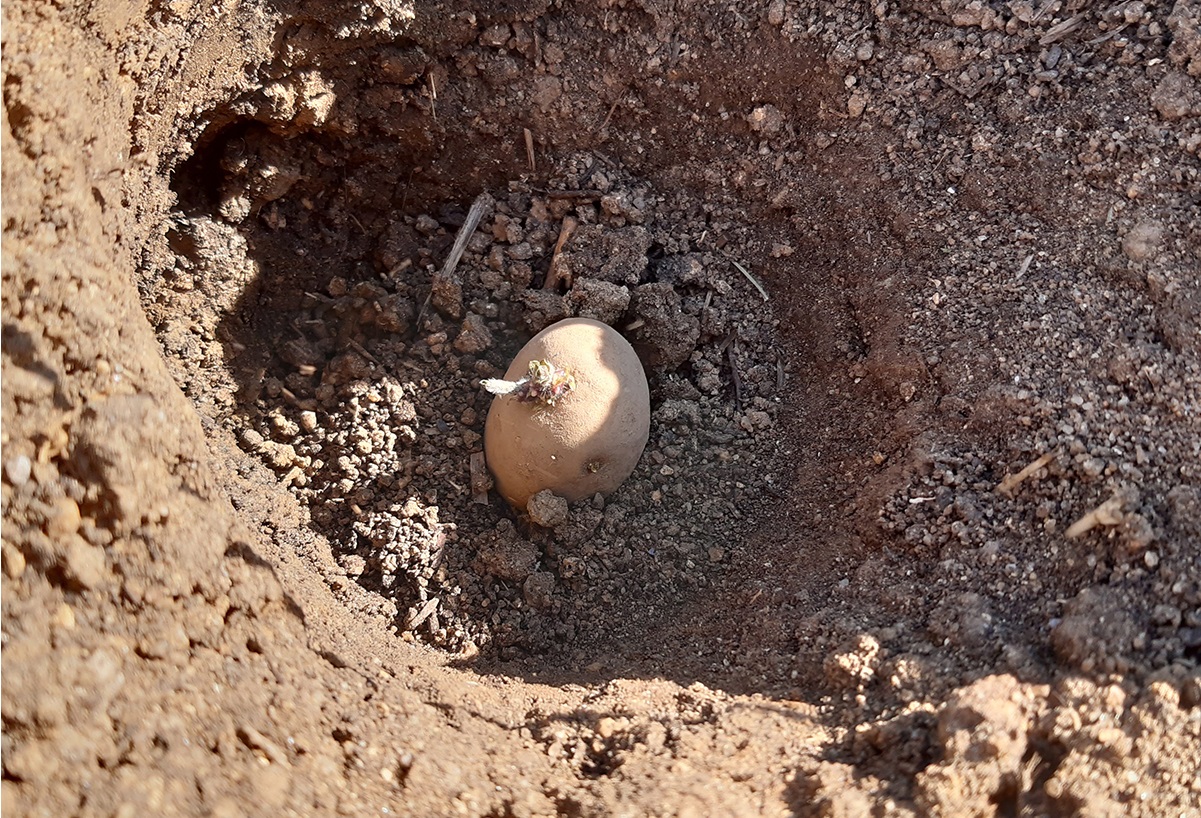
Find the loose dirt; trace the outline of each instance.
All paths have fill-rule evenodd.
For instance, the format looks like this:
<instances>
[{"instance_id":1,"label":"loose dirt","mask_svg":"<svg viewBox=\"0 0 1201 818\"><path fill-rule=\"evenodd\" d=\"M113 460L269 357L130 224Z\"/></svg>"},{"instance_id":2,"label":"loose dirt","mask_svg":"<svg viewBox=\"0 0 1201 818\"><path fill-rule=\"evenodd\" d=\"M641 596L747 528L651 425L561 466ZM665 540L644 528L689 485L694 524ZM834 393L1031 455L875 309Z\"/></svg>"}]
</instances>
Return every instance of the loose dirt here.
<instances>
[{"instance_id":1,"label":"loose dirt","mask_svg":"<svg viewBox=\"0 0 1201 818\"><path fill-rule=\"evenodd\" d=\"M1088 815L1201 815L1201 8L1194 0L1127 2L688 3L183 3L4 6L3 489L3 808L5 815ZM651 384L651 439L632 477L611 496L512 509L491 489L481 439L491 396L480 388L543 326L577 314L610 323L635 346Z\"/></svg>"}]
</instances>

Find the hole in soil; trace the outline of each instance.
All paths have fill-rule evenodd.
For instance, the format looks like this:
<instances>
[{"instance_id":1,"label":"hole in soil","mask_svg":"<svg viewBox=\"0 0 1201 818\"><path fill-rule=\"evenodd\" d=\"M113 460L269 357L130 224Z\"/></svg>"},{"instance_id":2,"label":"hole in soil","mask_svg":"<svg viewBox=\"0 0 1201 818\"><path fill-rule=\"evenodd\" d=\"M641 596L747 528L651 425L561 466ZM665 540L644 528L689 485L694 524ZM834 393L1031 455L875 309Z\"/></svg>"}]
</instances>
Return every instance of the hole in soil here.
<instances>
[{"instance_id":1,"label":"hole in soil","mask_svg":"<svg viewBox=\"0 0 1201 818\"><path fill-rule=\"evenodd\" d=\"M335 560L320 571L347 603L364 606L347 584L354 581L374 594L368 612L389 618L396 632L463 655L504 660L569 653L570 661L533 661L532 673L616 672L616 663L654 673L670 655L674 672L689 678L740 675L725 659L733 646L772 654L778 686L799 684L795 667L815 613L874 537L877 500L899 479L912 419L929 404L913 400L928 380L923 363L900 350L893 292L904 274L878 260L866 264L862 232L877 248L889 243L887 218L858 157L812 163L803 188L766 197L748 161L713 164L728 145L694 145L673 127L677 114L656 121L647 111L615 114L613 145L592 146L568 116L543 120L535 175L509 142L485 138L443 107L436 117L422 77L447 70L405 46L393 84L348 72L325 84L305 71L278 81L296 94L283 120L276 100L236 99L224 110L254 111L241 121L222 113L172 179L180 204L170 220L168 261L150 277L144 300L169 364L213 433L229 435L249 457L237 470L266 493L286 488L301 504L293 519L261 496L237 499L270 532L310 549L309 530L327 540ZM652 388L652 439L632 477L611 497L576 503L565 522L543 528L487 491L477 455L490 399L478 380L501 375L523 342L550 323L574 314L597 318L624 332L644 362ZM784 131L773 105L744 120L721 115L710 126L730 141L796 139L798 127L815 127L821 92L838 87L793 46L813 107L788 102L793 118ZM438 273L475 196L488 196L487 211L451 278ZM542 287L557 249L571 278L558 289ZM881 445L901 458L894 471L876 474ZM460 77L460 99L490 93L479 82ZM710 94L684 90L690 108L703 111ZM762 675L735 683L751 690L767 686ZM803 148L791 160L799 165L815 159ZM559 246L564 224L578 225Z\"/></svg>"},{"instance_id":2,"label":"hole in soil","mask_svg":"<svg viewBox=\"0 0 1201 818\"><path fill-rule=\"evenodd\" d=\"M747 530L743 498L779 493L771 460L783 451L773 431L790 368L776 344L770 308L723 256L692 252L687 237L697 226L674 220L671 199L618 165L594 169L594 156L572 153L544 185L517 180L496 192L452 280L438 272L463 218L452 202L426 201L417 213L374 209L362 192L373 184L336 160L328 141L311 134L284 139L259 126L237 125L175 175L182 206L169 238L179 262L169 277L161 338L176 356L205 355L186 322L210 323L223 354L186 383L191 395L212 405L249 454L260 458L306 506L311 526L330 542L342 571L379 596L395 627L453 651L489 649L504 657L536 652L624 628L627 601L636 595L652 616L683 594L707 587ZM539 329L574 314L603 320L625 332L645 362L652 385L653 437L634 475L613 496L582 501L552 528L542 527L489 492L481 461L483 424L491 401L478 380L502 375L515 351ZM565 293L535 286L536 269L548 268L565 222L579 225L561 248L559 265L573 274ZM657 282L647 283L653 236L659 236Z\"/></svg>"}]
</instances>

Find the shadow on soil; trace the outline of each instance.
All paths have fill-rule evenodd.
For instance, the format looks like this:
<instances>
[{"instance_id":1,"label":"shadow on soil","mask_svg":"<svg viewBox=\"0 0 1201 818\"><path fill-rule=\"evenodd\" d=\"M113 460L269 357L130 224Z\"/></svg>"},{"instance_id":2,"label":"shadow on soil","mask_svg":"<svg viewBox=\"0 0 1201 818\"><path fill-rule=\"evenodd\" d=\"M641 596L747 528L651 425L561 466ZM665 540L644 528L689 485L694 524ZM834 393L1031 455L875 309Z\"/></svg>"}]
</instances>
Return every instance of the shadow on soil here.
<instances>
[{"instance_id":1,"label":"shadow on soil","mask_svg":"<svg viewBox=\"0 0 1201 818\"><path fill-rule=\"evenodd\" d=\"M884 543L873 522L879 501L914 468L914 439L933 422L936 397L906 400L906 387L932 396L923 362L901 346L908 278L917 274L931 250L908 237L904 215L889 211L887 187L870 171L871 144L806 151L787 175L786 195L772 199L753 186L740 195L761 263L756 268L768 286L792 377L776 431L783 456L762 467L777 470L777 495L744 498L745 536L729 544L723 565L711 567L709 586L669 599L615 598L606 610L593 610L588 634L572 644L549 645L544 653L502 661L489 654L459 663L478 672L516 675L544 684L589 683L616 677L663 677L727 690L803 699L821 693L821 657L806 655L796 630L828 607L832 590ZM325 71L339 100L355 99L355 127L334 115L324 126L281 124L235 115L236 105L213 114L212 124L172 179L184 217L225 217L243 207L241 229L259 273L223 318L217 335L227 350L226 365L238 383L238 411L259 417L273 408L294 408L297 387L315 390L320 376L281 357L282 342L298 332L296 320L314 293L326 293L335 277L354 285L378 279L383 265L397 270L416 305L430 292L429 267L439 267L472 198L528 173L524 146L514 135L532 125L541 152L591 151L602 164L617 160L661 189L682 185L704 197L707 169L737 169L730 145L752 156L758 140L741 116L731 117L717 138L702 140L678 125L689 112L726 105L740 112L748 99L777 104L803 139L816 136L832 115L827 106L841 84L811 47L779 41L774 31L749 55L722 45L679 69L674 86L632 83L615 95L640 92L647 105L631 111L615 106L603 132L581 130L576 119L542 113L525 101L506 108L488 137L472 126L467 112L496 91L478 80L428 94L428 81L450 70L412 43L388 45L396 85L382 86L368 76L374 63L365 42L325 54ZM381 253L381 237L402 217L433 213L448 237L432 240L402 230ZM346 540L344 526L323 527L316 514L311 528L333 542ZM785 258L770 258L772 237L788 236L794 251ZM426 307L417 316L405 315L404 341L413 342ZM495 348L485 357L500 369L515 349ZM368 569L359 580L369 591L381 591L378 574ZM331 355L355 342L327 333ZM631 69L632 56L618 53L614 67ZM375 492L393 490L391 479L365 486ZM488 514L509 514L494 497ZM872 460L882 455L895 465L881 470ZM532 261L537 276L550 261L541 257ZM473 410L486 413L486 400L478 395Z\"/></svg>"}]
</instances>

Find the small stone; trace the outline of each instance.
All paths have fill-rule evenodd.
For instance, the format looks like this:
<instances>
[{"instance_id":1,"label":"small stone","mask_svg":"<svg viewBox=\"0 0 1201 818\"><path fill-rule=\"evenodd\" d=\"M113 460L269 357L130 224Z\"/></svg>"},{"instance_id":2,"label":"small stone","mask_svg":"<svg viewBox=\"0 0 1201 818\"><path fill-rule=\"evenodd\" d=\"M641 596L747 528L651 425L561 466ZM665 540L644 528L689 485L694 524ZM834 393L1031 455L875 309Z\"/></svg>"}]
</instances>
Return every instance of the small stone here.
<instances>
[{"instance_id":1,"label":"small stone","mask_svg":"<svg viewBox=\"0 0 1201 818\"><path fill-rule=\"evenodd\" d=\"M58 608L52 618L52 624L63 629L70 630L75 628L76 620L74 612L70 605L63 603Z\"/></svg>"},{"instance_id":2,"label":"small stone","mask_svg":"<svg viewBox=\"0 0 1201 818\"><path fill-rule=\"evenodd\" d=\"M252 451L256 451L263 446L265 440L262 435L252 429L245 429L240 433L240 438L243 444Z\"/></svg>"},{"instance_id":3,"label":"small stone","mask_svg":"<svg viewBox=\"0 0 1201 818\"><path fill-rule=\"evenodd\" d=\"M460 319L463 315L463 293L462 284L456 275L439 272L434 275L431 287L431 304L440 312L454 319Z\"/></svg>"},{"instance_id":4,"label":"small stone","mask_svg":"<svg viewBox=\"0 0 1201 818\"><path fill-rule=\"evenodd\" d=\"M781 111L772 104L755 107L746 119L752 131L768 136L772 136L780 131L784 124L784 117Z\"/></svg>"},{"instance_id":5,"label":"small stone","mask_svg":"<svg viewBox=\"0 0 1201 818\"><path fill-rule=\"evenodd\" d=\"M768 24L774 27L778 27L784 24L786 7L784 0L772 0L767 12L767 20Z\"/></svg>"},{"instance_id":6,"label":"small stone","mask_svg":"<svg viewBox=\"0 0 1201 818\"><path fill-rule=\"evenodd\" d=\"M17 579L24 574L26 566L26 560L24 554L17 548L9 543L5 542L2 548L3 569L6 575L11 579Z\"/></svg>"},{"instance_id":7,"label":"small stone","mask_svg":"<svg viewBox=\"0 0 1201 818\"><path fill-rule=\"evenodd\" d=\"M578 316L592 319L614 325L629 306L631 296L628 287L596 279L582 278L576 280L568 298Z\"/></svg>"},{"instance_id":8,"label":"small stone","mask_svg":"<svg viewBox=\"0 0 1201 818\"><path fill-rule=\"evenodd\" d=\"M1138 262L1146 261L1154 257L1158 252L1163 239L1163 225L1157 221L1151 220L1143 220L1136 223L1122 240L1122 249L1125 255L1133 261Z\"/></svg>"},{"instance_id":9,"label":"small stone","mask_svg":"<svg viewBox=\"0 0 1201 818\"><path fill-rule=\"evenodd\" d=\"M52 504L48 515L47 526L47 533L54 537L63 538L76 533L79 529L81 522L81 516L79 508L75 501L67 497L63 497L58 499Z\"/></svg>"},{"instance_id":10,"label":"small stone","mask_svg":"<svg viewBox=\"0 0 1201 818\"><path fill-rule=\"evenodd\" d=\"M487 28L480 36L479 42L482 45L495 48L503 47L508 41L512 35L512 30L508 24L504 23L500 23Z\"/></svg>"},{"instance_id":11,"label":"small stone","mask_svg":"<svg viewBox=\"0 0 1201 818\"><path fill-rule=\"evenodd\" d=\"M473 313L468 315L462 324L460 332L454 342L455 349L464 354L477 354L486 350L493 345L493 337L482 316Z\"/></svg>"},{"instance_id":12,"label":"small stone","mask_svg":"<svg viewBox=\"0 0 1201 818\"><path fill-rule=\"evenodd\" d=\"M555 579L554 574L547 572L537 572L530 575L523 585L523 599L534 608L542 610L551 607L553 603L553 593L555 586Z\"/></svg>"},{"instance_id":13,"label":"small stone","mask_svg":"<svg viewBox=\"0 0 1201 818\"><path fill-rule=\"evenodd\" d=\"M88 543L80 537L74 537L66 550L65 559L65 567L68 577L79 585L86 589L93 589L103 582L106 572L106 562L104 552Z\"/></svg>"},{"instance_id":14,"label":"small stone","mask_svg":"<svg viewBox=\"0 0 1201 818\"><path fill-rule=\"evenodd\" d=\"M569 509L567 500L554 494L549 490L544 490L535 494L528 500L526 509L532 522L542 527L554 529L566 524L569 520Z\"/></svg>"},{"instance_id":15,"label":"small stone","mask_svg":"<svg viewBox=\"0 0 1201 818\"><path fill-rule=\"evenodd\" d=\"M299 425L300 429L307 433L313 432L317 427L317 416L315 412L307 410L300 413L299 420Z\"/></svg>"},{"instance_id":16,"label":"small stone","mask_svg":"<svg viewBox=\"0 0 1201 818\"><path fill-rule=\"evenodd\" d=\"M863 114L866 108L868 100L867 95L859 92L850 95L847 106L849 115L853 118L858 118Z\"/></svg>"},{"instance_id":17,"label":"small stone","mask_svg":"<svg viewBox=\"0 0 1201 818\"><path fill-rule=\"evenodd\" d=\"M721 562L725 558L725 553L723 549L719 547L710 547L707 552L710 562L717 563Z\"/></svg>"},{"instance_id":18,"label":"small stone","mask_svg":"<svg viewBox=\"0 0 1201 818\"><path fill-rule=\"evenodd\" d=\"M1198 91L1196 81L1183 72L1174 71L1167 74L1160 82L1151 94L1151 103L1160 116L1167 120L1173 120L1190 116L1196 107L1201 107L1201 95Z\"/></svg>"},{"instance_id":19,"label":"small stone","mask_svg":"<svg viewBox=\"0 0 1201 818\"><path fill-rule=\"evenodd\" d=\"M435 219L427 214L420 214L416 219L415 224L416 230L424 235L432 235L436 233L440 230L440 225Z\"/></svg>"},{"instance_id":20,"label":"small stone","mask_svg":"<svg viewBox=\"0 0 1201 818\"><path fill-rule=\"evenodd\" d=\"M32 470L32 464L28 456L22 455L18 455L5 461L4 466L5 474L12 485L17 486L21 486L29 480Z\"/></svg>"},{"instance_id":21,"label":"small stone","mask_svg":"<svg viewBox=\"0 0 1201 818\"><path fill-rule=\"evenodd\" d=\"M603 717L597 721L597 733L603 738L607 739L612 737L618 730L620 725L618 721L610 717Z\"/></svg>"}]
</instances>

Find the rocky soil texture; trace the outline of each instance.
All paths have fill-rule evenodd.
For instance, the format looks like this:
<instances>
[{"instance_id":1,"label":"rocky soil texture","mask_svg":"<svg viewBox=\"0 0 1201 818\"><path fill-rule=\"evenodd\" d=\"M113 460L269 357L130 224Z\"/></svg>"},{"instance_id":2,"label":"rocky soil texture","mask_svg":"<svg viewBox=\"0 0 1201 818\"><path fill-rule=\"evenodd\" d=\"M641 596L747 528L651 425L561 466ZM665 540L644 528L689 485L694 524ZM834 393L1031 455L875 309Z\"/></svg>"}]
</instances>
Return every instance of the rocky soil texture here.
<instances>
[{"instance_id":1,"label":"rocky soil texture","mask_svg":"<svg viewBox=\"0 0 1201 818\"><path fill-rule=\"evenodd\" d=\"M679 2L168 2L111 1L85 6L6 3L3 30L3 810L5 815L797 815L802 816L1201 815L1201 4L1195 1ZM606 321L632 342L651 380L651 440L633 476L612 496L510 509L491 489L481 438L491 397L481 389L537 330L570 315Z\"/></svg>"}]
</instances>

